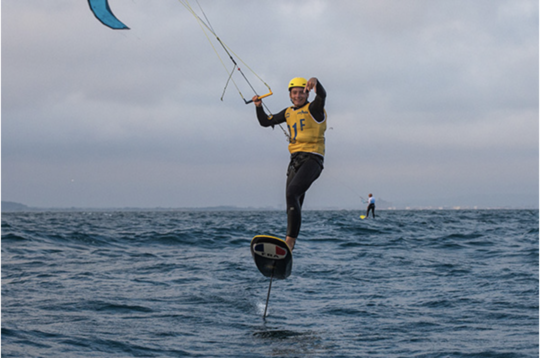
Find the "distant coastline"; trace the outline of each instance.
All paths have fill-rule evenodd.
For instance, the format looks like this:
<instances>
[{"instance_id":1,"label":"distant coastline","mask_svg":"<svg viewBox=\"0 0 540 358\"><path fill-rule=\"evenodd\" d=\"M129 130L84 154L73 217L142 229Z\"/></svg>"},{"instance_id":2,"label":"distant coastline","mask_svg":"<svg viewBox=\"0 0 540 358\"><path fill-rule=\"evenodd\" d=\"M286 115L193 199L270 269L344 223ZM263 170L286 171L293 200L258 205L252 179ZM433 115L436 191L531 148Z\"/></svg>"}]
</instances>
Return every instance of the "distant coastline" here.
<instances>
[{"instance_id":1,"label":"distant coastline","mask_svg":"<svg viewBox=\"0 0 540 358\"><path fill-rule=\"evenodd\" d=\"M42 212L53 211L57 212L94 211L104 212L125 211L131 211L135 212L146 211L274 211L279 209L269 207L267 208L241 207L229 206L201 207L171 208L159 207L148 208L128 207L94 208L78 207L58 208L50 207L52 208L32 207L20 203L7 201L1 201L1 212Z\"/></svg>"},{"instance_id":2,"label":"distant coastline","mask_svg":"<svg viewBox=\"0 0 540 358\"><path fill-rule=\"evenodd\" d=\"M43 207L33 207L20 203L9 201L1 201L1 213L16 212L89 212L136 212L161 211L165 212L180 211L197 211L202 212L206 211L213 212L240 211L277 211L284 210L283 208L269 207L248 207L226 206L198 207L150 207L146 208L138 207L117 207L103 208L81 207L64 207L66 208L51 207L47 208ZM422 207L408 206L404 207L378 206L376 210L538 210L538 207L482 207L476 206L472 207L468 206L430 206ZM343 208L329 207L313 208L307 207L303 210L310 211L364 211L366 207L360 206L357 208Z\"/></svg>"}]
</instances>

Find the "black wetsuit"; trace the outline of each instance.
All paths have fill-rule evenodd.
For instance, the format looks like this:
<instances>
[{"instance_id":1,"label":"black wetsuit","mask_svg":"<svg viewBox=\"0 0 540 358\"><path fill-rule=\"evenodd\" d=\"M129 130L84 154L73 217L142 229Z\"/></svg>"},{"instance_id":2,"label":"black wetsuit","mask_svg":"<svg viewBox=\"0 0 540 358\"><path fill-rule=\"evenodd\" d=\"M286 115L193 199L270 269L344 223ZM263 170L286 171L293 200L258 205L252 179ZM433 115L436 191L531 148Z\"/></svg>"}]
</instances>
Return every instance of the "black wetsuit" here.
<instances>
[{"instance_id":1,"label":"black wetsuit","mask_svg":"<svg viewBox=\"0 0 540 358\"><path fill-rule=\"evenodd\" d=\"M287 235L293 238L297 238L300 230L301 222L301 211L306 192L314 181L318 178L323 169L324 157L318 153L294 152L291 157L287 172L286 193L288 223L287 228ZM309 103L309 111L316 122L321 123L327 118L324 109L326 93L322 85L318 81L316 89L316 96L313 102ZM286 122L285 113L287 108L269 118L262 107L256 107L259 123L264 127L274 127L274 125Z\"/></svg>"},{"instance_id":2,"label":"black wetsuit","mask_svg":"<svg viewBox=\"0 0 540 358\"><path fill-rule=\"evenodd\" d=\"M375 217L375 204L373 203L369 203L369 204L367 208L367 212L366 217L369 217L370 210L372 213L374 219Z\"/></svg>"}]
</instances>

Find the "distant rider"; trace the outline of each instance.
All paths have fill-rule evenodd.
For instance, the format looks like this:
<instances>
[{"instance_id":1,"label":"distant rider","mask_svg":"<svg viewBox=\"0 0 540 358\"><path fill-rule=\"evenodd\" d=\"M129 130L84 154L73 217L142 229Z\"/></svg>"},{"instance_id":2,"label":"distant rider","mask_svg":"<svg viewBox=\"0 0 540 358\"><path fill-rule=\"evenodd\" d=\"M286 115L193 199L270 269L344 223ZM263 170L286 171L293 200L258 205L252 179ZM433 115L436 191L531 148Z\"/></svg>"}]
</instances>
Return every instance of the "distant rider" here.
<instances>
[{"instance_id":1,"label":"distant rider","mask_svg":"<svg viewBox=\"0 0 540 358\"><path fill-rule=\"evenodd\" d=\"M287 173L286 191L287 213L288 220L286 242L292 251L300 230L301 222L301 211L306 191L322 172L325 150L326 113L324 108L326 96L326 91L316 77L307 79L298 77L292 79L289 83L289 96L293 105L272 116L267 115L262 107L262 100L256 96L252 97L256 107L257 118L261 126L267 127L286 122L289 130L289 150L291 157ZM312 103L308 102L309 92L313 89L315 90L316 96Z\"/></svg>"},{"instance_id":2,"label":"distant rider","mask_svg":"<svg viewBox=\"0 0 540 358\"><path fill-rule=\"evenodd\" d=\"M374 219L375 217L375 199L370 192L368 199L368 204L366 217L369 217L370 210L372 213Z\"/></svg>"}]
</instances>

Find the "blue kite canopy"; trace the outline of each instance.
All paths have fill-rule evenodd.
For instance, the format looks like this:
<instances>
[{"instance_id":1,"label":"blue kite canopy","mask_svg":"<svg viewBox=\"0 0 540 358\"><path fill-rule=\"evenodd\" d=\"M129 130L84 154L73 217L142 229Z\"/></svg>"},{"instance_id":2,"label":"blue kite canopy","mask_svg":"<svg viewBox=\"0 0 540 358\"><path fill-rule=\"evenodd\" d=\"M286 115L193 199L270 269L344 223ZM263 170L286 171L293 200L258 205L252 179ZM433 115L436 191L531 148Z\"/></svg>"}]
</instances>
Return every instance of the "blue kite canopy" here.
<instances>
[{"instance_id":1,"label":"blue kite canopy","mask_svg":"<svg viewBox=\"0 0 540 358\"><path fill-rule=\"evenodd\" d=\"M113 29L130 29L115 17L110 8L107 0L88 0L91 9L97 19L105 25Z\"/></svg>"}]
</instances>

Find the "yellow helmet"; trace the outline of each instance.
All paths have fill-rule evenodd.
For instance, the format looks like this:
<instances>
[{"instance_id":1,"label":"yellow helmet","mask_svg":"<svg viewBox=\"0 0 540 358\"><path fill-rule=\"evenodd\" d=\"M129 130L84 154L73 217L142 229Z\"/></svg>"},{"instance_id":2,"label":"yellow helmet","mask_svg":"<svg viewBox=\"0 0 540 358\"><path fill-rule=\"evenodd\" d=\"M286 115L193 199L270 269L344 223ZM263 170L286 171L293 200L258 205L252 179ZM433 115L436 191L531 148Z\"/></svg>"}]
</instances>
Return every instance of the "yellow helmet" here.
<instances>
[{"instance_id":1,"label":"yellow helmet","mask_svg":"<svg viewBox=\"0 0 540 358\"><path fill-rule=\"evenodd\" d=\"M297 77L295 78L294 78L289 82L289 86L288 87L289 91L294 87L298 87L305 88L307 83L307 81L305 78Z\"/></svg>"}]
</instances>

